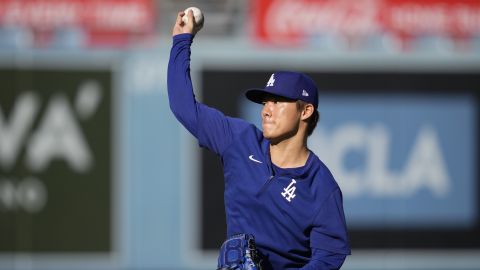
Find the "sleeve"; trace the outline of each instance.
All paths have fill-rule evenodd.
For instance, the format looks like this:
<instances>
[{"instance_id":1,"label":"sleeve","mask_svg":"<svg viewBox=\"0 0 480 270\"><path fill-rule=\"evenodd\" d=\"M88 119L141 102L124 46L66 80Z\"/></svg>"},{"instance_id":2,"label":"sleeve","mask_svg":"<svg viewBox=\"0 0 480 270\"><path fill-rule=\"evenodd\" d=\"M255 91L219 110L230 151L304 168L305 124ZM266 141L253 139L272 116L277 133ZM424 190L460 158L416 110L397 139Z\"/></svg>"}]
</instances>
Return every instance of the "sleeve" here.
<instances>
[{"instance_id":1,"label":"sleeve","mask_svg":"<svg viewBox=\"0 0 480 270\"><path fill-rule=\"evenodd\" d=\"M333 270L340 269L344 262L346 258L347 254L341 254L330 252L325 250L317 249L312 249L312 257L309 263L303 267L299 269L304 270Z\"/></svg>"},{"instance_id":2,"label":"sleeve","mask_svg":"<svg viewBox=\"0 0 480 270\"><path fill-rule=\"evenodd\" d=\"M245 128L248 124L242 120L228 117L219 111L196 101L193 91L193 87L190 75L190 63L191 45L193 41L193 34L180 34L173 37L173 43L168 66L167 83L170 108L177 119L190 133L198 139L201 146L205 147L218 154L222 154L231 142L234 136Z\"/></svg>"},{"instance_id":3,"label":"sleeve","mask_svg":"<svg viewBox=\"0 0 480 270\"><path fill-rule=\"evenodd\" d=\"M343 207L342 195L340 189L336 188L324 201L320 207L319 211L316 216L314 222L310 237L310 241L312 249L318 249L339 254L348 255L351 253Z\"/></svg>"}]
</instances>

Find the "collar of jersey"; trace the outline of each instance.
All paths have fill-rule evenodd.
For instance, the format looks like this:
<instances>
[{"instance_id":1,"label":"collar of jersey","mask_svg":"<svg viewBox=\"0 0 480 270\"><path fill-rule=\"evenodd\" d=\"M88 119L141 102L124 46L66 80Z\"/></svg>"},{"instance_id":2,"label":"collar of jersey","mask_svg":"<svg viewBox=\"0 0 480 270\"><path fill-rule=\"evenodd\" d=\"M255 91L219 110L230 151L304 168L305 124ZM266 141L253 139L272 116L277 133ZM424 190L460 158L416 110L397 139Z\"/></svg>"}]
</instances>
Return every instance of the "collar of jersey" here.
<instances>
[{"instance_id":1,"label":"collar of jersey","mask_svg":"<svg viewBox=\"0 0 480 270\"><path fill-rule=\"evenodd\" d=\"M314 154L309 149L309 155L306 162L304 166L293 168L281 168L273 164L271 160L269 148L270 144L268 140L265 140L265 142L263 145L263 149L265 157L266 164L270 172L275 176L282 176L296 178L305 178L309 171L313 163L314 158Z\"/></svg>"}]
</instances>

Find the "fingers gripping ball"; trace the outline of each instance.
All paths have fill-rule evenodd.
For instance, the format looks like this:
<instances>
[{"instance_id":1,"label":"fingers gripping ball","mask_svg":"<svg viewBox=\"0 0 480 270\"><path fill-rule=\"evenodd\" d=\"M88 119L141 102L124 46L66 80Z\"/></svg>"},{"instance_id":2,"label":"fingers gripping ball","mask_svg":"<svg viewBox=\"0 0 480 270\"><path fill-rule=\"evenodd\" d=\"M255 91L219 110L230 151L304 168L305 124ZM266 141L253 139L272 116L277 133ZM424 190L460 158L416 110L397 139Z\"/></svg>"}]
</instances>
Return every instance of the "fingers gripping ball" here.
<instances>
[{"instance_id":1,"label":"fingers gripping ball","mask_svg":"<svg viewBox=\"0 0 480 270\"><path fill-rule=\"evenodd\" d=\"M185 15L182 17L182 21L186 24L188 23L188 11L191 10L192 10L195 21L195 27L197 31L201 29L203 27L204 21L204 17L202 12L199 8L195 7L190 7L184 10Z\"/></svg>"}]
</instances>

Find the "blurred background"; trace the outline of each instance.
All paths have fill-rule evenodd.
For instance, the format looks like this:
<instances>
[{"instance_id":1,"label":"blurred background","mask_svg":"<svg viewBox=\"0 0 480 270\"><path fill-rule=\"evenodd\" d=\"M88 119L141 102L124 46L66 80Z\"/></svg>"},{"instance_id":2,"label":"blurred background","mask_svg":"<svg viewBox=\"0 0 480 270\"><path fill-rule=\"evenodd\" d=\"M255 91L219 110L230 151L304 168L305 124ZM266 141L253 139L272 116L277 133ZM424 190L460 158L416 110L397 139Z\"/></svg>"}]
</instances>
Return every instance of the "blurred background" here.
<instances>
[{"instance_id":1,"label":"blurred background","mask_svg":"<svg viewBox=\"0 0 480 270\"><path fill-rule=\"evenodd\" d=\"M330 168L342 190L352 250L342 269L480 269L480 234L478 168L478 130L480 75L480 2L476 0L223 0L186 1L182 0L0 0L0 269L109 269L210 270L215 268L217 251L225 236L225 224L221 162L216 156L199 148L195 139L180 126L169 110L166 81L172 27L177 12L193 5L204 11L205 25L193 43L191 72L197 99L230 115L243 118L259 125L260 107L243 99L244 89L265 85L273 70L292 70L304 72L315 78L320 90L320 122L308 145Z\"/></svg>"}]
</instances>

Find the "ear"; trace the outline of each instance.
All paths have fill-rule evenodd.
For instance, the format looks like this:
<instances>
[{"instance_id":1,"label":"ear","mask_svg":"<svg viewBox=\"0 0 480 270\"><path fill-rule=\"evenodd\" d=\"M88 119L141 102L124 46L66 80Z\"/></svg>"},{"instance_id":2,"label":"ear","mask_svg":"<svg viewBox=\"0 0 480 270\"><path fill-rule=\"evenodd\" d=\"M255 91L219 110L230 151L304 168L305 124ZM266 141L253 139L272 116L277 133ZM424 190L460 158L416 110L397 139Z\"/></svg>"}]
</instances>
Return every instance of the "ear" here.
<instances>
[{"instance_id":1,"label":"ear","mask_svg":"<svg viewBox=\"0 0 480 270\"><path fill-rule=\"evenodd\" d=\"M314 112L315 110L313 105L311 104L306 104L303 109L301 113L301 120L305 120L309 118Z\"/></svg>"}]
</instances>

